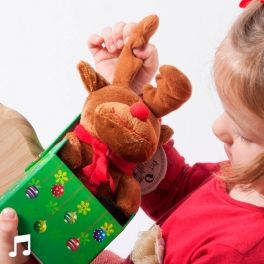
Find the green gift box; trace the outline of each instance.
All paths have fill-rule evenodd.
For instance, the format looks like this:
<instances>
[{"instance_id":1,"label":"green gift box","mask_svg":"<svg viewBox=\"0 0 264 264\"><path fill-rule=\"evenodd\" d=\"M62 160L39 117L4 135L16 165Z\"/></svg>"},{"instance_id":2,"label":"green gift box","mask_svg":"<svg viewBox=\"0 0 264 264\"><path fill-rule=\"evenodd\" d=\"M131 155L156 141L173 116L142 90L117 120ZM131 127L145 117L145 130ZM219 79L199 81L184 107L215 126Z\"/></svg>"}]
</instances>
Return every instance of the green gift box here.
<instances>
[{"instance_id":1,"label":"green gift box","mask_svg":"<svg viewBox=\"0 0 264 264\"><path fill-rule=\"evenodd\" d=\"M4 194L0 198L0 210L7 207L11 207L16 210L19 218L19 224L18 229L19 235L31 234L31 253L41 262L45 264L62 263L89 263L124 229L127 223L123 227L119 223L61 160L57 154L66 142L63 137L79 120L79 115L60 135L40 156L39 159L32 163L26 168L24 176L17 182Z\"/></svg>"}]
</instances>

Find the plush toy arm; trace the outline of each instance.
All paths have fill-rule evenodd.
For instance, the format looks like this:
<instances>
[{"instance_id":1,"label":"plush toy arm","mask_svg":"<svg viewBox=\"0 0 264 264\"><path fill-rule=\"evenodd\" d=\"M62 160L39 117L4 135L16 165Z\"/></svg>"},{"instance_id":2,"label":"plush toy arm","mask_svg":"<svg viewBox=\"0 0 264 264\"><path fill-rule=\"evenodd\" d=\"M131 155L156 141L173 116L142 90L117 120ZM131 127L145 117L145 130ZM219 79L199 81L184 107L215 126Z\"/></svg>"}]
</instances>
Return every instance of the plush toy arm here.
<instances>
[{"instance_id":1,"label":"plush toy arm","mask_svg":"<svg viewBox=\"0 0 264 264\"><path fill-rule=\"evenodd\" d=\"M82 147L80 142L76 135L72 132L68 132L65 137L69 140L67 142L64 146L59 153L59 155L62 161L66 164L72 169L76 169L82 166Z\"/></svg>"},{"instance_id":2,"label":"plush toy arm","mask_svg":"<svg viewBox=\"0 0 264 264\"><path fill-rule=\"evenodd\" d=\"M188 79L183 73L176 68L172 66L168 65L164 65L160 67L160 74L156 75L157 88L155 88L149 84L144 87L143 100L155 115L157 117L161 117L175 110L181 106L184 102L188 100L191 95L192 90L190 81Z\"/></svg>"},{"instance_id":3,"label":"plush toy arm","mask_svg":"<svg viewBox=\"0 0 264 264\"><path fill-rule=\"evenodd\" d=\"M163 145L167 143L170 139L172 136L174 132L173 129L166 125L162 124L161 127L161 129L159 141L159 145Z\"/></svg>"}]
</instances>

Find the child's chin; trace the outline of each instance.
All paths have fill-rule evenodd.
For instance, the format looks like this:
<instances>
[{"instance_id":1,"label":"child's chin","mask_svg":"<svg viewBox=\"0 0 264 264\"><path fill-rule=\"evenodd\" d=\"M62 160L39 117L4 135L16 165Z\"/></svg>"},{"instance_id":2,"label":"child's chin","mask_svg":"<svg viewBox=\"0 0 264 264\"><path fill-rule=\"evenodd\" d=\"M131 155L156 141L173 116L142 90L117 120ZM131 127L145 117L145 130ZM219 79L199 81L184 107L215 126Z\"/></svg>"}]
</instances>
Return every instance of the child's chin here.
<instances>
[{"instance_id":1,"label":"child's chin","mask_svg":"<svg viewBox=\"0 0 264 264\"><path fill-rule=\"evenodd\" d=\"M228 158L228 160L231 166L234 166L234 163L232 159L230 158Z\"/></svg>"}]
</instances>

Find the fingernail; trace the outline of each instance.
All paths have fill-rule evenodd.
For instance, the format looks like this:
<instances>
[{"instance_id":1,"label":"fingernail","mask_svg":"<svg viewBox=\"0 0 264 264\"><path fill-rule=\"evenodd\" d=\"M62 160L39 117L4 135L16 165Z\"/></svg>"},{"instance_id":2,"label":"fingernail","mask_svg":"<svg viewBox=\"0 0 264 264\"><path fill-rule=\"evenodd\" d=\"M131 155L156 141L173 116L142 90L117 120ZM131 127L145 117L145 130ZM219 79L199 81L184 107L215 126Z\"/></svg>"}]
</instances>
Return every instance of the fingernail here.
<instances>
[{"instance_id":1,"label":"fingernail","mask_svg":"<svg viewBox=\"0 0 264 264\"><path fill-rule=\"evenodd\" d=\"M130 37L126 37L124 41L124 45L125 44L128 42L129 38Z\"/></svg>"},{"instance_id":2,"label":"fingernail","mask_svg":"<svg viewBox=\"0 0 264 264\"><path fill-rule=\"evenodd\" d=\"M124 44L123 40L119 39L116 44L118 49L121 49L122 48Z\"/></svg>"},{"instance_id":3,"label":"fingernail","mask_svg":"<svg viewBox=\"0 0 264 264\"><path fill-rule=\"evenodd\" d=\"M111 44L107 44L107 47L110 52L114 52L115 50L116 49L114 44L112 42Z\"/></svg>"},{"instance_id":4,"label":"fingernail","mask_svg":"<svg viewBox=\"0 0 264 264\"><path fill-rule=\"evenodd\" d=\"M115 51L115 45L113 43L110 47L111 52L112 51Z\"/></svg>"},{"instance_id":5,"label":"fingernail","mask_svg":"<svg viewBox=\"0 0 264 264\"><path fill-rule=\"evenodd\" d=\"M5 220L10 220L14 219L16 214L14 210L15 209L9 208L5 208L1 213L1 214Z\"/></svg>"}]
</instances>

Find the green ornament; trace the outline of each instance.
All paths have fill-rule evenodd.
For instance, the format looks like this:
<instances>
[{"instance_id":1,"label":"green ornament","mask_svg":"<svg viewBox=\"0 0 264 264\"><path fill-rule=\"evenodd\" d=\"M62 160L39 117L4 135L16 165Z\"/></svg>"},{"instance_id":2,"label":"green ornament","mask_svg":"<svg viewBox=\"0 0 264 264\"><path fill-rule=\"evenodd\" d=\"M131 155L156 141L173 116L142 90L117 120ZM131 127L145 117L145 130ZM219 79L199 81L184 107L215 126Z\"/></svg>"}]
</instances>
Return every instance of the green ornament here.
<instances>
[{"instance_id":1,"label":"green ornament","mask_svg":"<svg viewBox=\"0 0 264 264\"><path fill-rule=\"evenodd\" d=\"M39 220L35 222L34 225L34 230L39 233L44 233L46 231L47 227L47 223L46 222L48 221L44 220Z\"/></svg>"},{"instance_id":2,"label":"green ornament","mask_svg":"<svg viewBox=\"0 0 264 264\"><path fill-rule=\"evenodd\" d=\"M64 217L64 221L69 224L71 224L75 223L77 219L77 215L76 212L69 212L65 213Z\"/></svg>"}]
</instances>

